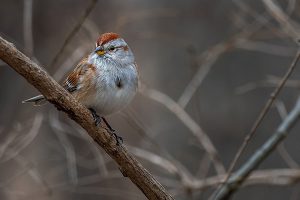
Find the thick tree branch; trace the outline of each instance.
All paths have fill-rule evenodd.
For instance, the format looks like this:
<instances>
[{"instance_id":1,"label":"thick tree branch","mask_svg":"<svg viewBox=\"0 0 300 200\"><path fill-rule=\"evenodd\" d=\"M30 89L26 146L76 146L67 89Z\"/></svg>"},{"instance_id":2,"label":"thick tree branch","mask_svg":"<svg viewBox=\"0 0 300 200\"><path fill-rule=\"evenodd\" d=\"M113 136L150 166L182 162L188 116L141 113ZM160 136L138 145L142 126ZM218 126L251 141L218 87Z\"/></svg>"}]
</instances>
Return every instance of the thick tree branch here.
<instances>
[{"instance_id":1,"label":"thick tree branch","mask_svg":"<svg viewBox=\"0 0 300 200\"><path fill-rule=\"evenodd\" d=\"M104 128L95 126L93 119L89 111L70 94L65 90L40 67L19 51L10 43L0 37L0 58L10 66L43 94L47 100L53 104L60 110L65 112L75 121L85 129L89 135L93 138L95 142L105 150L107 154L118 163L120 170L123 174L125 176L129 177L134 184L143 192L148 199L173 199L166 191L160 183L129 153L124 146L117 146L114 137Z\"/></svg>"}]
</instances>

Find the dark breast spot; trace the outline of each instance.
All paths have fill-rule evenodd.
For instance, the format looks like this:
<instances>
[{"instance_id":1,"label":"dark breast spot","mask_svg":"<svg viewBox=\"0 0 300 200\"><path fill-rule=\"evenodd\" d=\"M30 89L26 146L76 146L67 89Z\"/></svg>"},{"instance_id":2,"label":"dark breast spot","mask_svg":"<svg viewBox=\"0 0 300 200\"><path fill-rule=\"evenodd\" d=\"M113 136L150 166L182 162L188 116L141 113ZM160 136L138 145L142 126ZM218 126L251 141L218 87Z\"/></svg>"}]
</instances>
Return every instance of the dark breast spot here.
<instances>
[{"instance_id":1,"label":"dark breast spot","mask_svg":"<svg viewBox=\"0 0 300 200\"><path fill-rule=\"evenodd\" d=\"M120 78L118 77L117 77L115 82L117 87L117 88L121 89L123 86L123 84Z\"/></svg>"}]
</instances>

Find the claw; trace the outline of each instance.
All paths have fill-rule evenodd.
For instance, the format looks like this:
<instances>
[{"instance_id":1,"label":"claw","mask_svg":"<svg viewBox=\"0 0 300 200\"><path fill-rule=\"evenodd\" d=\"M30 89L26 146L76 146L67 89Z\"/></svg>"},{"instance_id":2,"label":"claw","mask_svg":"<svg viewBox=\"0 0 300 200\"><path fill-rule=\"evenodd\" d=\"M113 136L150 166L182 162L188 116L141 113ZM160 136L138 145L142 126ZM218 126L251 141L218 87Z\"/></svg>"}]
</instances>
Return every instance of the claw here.
<instances>
[{"instance_id":1,"label":"claw","mask_svg":"<svg viewBox=\"0 0 300 200\"><path fill-rule=\"evenodd\" d=\"M104 122L111 132L115 132L115 131L110 125L104 117L101 117Z\"/></svg>"},{"instance_id":2,"label":"claw","mask_svg":"<svg viewBox=\"0 0 300 200\"><path fill-rule=\"evenodd\" d=\"M103 121L106 125L110 131L113 136L115 137L116 141L116 145L118 146L122 144L123 142L123 138L119 136L115 133L115 131L110 125L104 117L100 117L93 108L89 108L90 111L94 119L96 127L97 126L100 124L102 118Z\"/></svg>"},{"instance_id":3,"label":"claw","mask_svg":"<svg viewBox=\"0 0 300 200\"><path fill-rule=\"evenodd\" d=\"M101 120L101 118L96 112L93 108L89 108L89 110L90 110L92 115L95 122L95 125L98 126L100 124Z\"/></svg>"},{"instance_id":4,"label":"claw","mask_svg":"<svg viewBox=\"0 0 300 200\"><path fill-rule=\"evenodd\" d=\"M119 137L114 131L113 134L114 138L115 136L116 141L116 145L119 146L123 144L123 139L120 135Z\"/></svg>"},{"instance_id":5,"label":"claw","mask_svg":"<svg viewBox=\"0 0 300 200\"><path fill-rule=\"evenodd\" d=\"M122 137L117 135L115 132L115 131L110 125L104 117L101 117L104 122L108 128L112 133L116 140L116 145L118 146L122 144L123 142L123 138Z\"/></svg>"}]
</instances>

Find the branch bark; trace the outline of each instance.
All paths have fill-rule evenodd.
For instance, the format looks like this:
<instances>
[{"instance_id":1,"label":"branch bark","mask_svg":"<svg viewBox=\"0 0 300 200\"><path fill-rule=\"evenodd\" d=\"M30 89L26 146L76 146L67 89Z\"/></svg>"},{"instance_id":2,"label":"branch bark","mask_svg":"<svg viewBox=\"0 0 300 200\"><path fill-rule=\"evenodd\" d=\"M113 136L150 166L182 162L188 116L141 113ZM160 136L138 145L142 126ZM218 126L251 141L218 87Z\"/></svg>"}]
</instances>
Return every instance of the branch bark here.
<instances>
[{"instance_id":1,"label":"branch bark","mask_svg":"<svg viewBox=\"0 0 300 200\"><path fill-rule=\"evenodd\" d=\"M117 146L114 138L109 131L102 127L96 127L90 112L69 93L65 90L39 66L15 48L13 44L0 37L0 58L10 66L18 73L21 75L31 84L43 94L48 101L56 106L58 110L63 111L69 115L69 117L75 121L86 130L90 137L92 137L96 143L104 149L109 156L117 162L120 170L125 177L129 177L130 179L145 195L149 199L157 200L164 199L168 200L173 199L171 195L169 195L161 184L136 160L127 150L123 145Z\"/></svg>"}]
</instances>

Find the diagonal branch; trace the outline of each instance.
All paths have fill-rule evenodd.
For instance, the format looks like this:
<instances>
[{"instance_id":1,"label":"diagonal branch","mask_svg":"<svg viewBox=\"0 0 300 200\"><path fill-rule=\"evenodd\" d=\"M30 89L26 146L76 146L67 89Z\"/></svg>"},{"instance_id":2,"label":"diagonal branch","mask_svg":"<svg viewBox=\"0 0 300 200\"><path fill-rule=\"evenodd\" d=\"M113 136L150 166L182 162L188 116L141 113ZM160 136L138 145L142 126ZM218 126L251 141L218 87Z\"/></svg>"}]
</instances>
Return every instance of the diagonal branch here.
<instances>
[{"instance_id":1,"label":"diagonal branch","mask_svg":"<svg viewBox=\"0 0 300 200\"><path fill-rule=\"evenodd\" d=\"M155 200L166 199L168 200L173 199L166 191L162 185L132 156L123 145L117 147L115 140L109 132L104 128L95 126L93 119L89 111L70 94L65 90L39 66L15 48L12 44L0 37L0 58L14 69L18 73L23 76L26 80L42 93L48 101L56 106L58 110L62 110L66 113L75 121L86 130L89 135L93 138L95 142L105 150L108 155L118 163L120 170L124 176L129 177L132 182L144 193L147 198Z\"/></svg>"},{"instance_id":2,"label":"diagonal branch","mask_svg":"<svg viewBox=\"0 0 300 200\"><path fill-rule=\"evenodd\" d=\"M226 171L220 159L217 151L210 139L207 135L202 129L185 111L182 107L169 97L163 93L157 90L149 88L148 89L146 85L142 85L140 88L140 92L145 96L162 104L163 105L177 116L182 122L193 134L199 141L200 142L214 164L215 169L218 174L222 174Z\"/></svg>"},{"instance_id":3,"label":"diagonal branch","mask_svg":"<svg viewBox=\"0 0 300 200\"><path fill-rule=\"evenodd\" d=\"M277 129L277 131L257 150L239 170L233 175L229 179L220 189L215 192L213 199L221 200L222 199L228 199L243 183L247 178L272 152L285 138L299 119L300 115L300 97L296 103L294 107L288 115L283 121Z\"/></svg>"},{"instance_id":4,"label":"diagonal branch","mask_svg":"<svg viewBox=\"0 0 300 200\"><path fill-rule=\"evenodd\" d=\"M249 133L245 138L242 144L239 148L238 151L235 156L229 167L227 176L225 180L225 184L227 182L236 164L241 157L241 156L246 149L250 141L254 136L257 130L270 110L274 102L283 88L284 88L285 84L290 76L291 76L300 58L300 52L299 49L292 63L274 91L271 93L270 97L264 106L254 124L251 129Z\"/></svg>"},{"instance_id":5,"label":"diagonal branch","mask_svg":"<svg viewBox=\"0 0 300 200\"><path fill-rule=\"evenodd\" d=\"M90 4L88 6L84 12L83 16L81 16L81 17L77 23L71 31L67 36L58 52L57 52L50 65L51 67L55 67L55 66L59 60L65 49L71 40L80 29L85 20L89 15L95 7L97 0L91 0Z\"/></svg>"}]
</instances>

